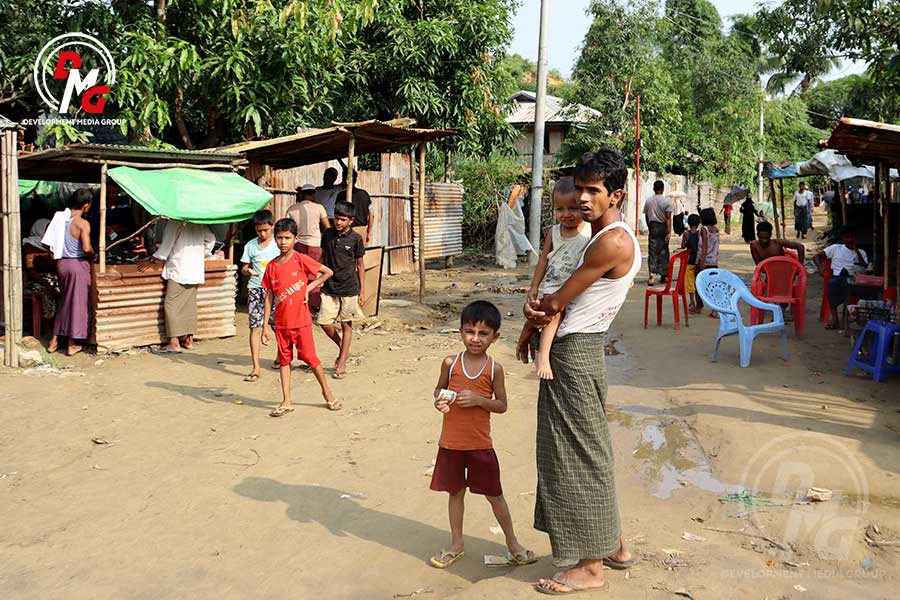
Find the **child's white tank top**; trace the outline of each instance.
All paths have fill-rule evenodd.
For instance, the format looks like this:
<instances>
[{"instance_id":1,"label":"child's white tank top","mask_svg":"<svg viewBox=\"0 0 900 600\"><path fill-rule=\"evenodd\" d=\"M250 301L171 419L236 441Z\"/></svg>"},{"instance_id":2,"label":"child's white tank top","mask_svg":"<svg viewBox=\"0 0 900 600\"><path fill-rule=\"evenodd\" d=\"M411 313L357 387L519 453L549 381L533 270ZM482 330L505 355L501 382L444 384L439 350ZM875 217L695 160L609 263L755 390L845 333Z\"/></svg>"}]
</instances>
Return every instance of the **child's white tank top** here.
<instances>
[{"instance_id":1,"label":"child's white tank top","mask_svg":"<svg viewBox=\"0 0 900 600\"><path fill-rule=\"evenodd\" d=\"M629 234L634 246L634 257L631 267L626 275L618 279L600 278L577 297L571 301L566 308L566 312L557 334L558 338L573 333L597 333L606 332L623 304L634 279L641 266L641 254L639 242L630 227L621 220L602 228L590 241L585 248L578 263L579 268L584 263L584 255L595 241L614 228L621 227Z\"/></svg>"}]
</instances>

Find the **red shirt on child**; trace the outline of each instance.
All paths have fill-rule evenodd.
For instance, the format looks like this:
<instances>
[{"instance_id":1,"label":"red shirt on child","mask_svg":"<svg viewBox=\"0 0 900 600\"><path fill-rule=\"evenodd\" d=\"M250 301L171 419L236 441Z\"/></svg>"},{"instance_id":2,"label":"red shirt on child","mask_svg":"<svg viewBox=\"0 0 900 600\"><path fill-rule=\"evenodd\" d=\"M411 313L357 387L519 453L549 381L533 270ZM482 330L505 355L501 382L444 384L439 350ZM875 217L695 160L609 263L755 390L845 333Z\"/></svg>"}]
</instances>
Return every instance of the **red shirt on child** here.
<instances>
[{"instance_id":1,"label":"red shirt on child","mask_svg":"<svg viewBox=\"0 0 900 600\"><path fill-rule=\"evenodd\" d=\"M273 291L274 297L275 325L276 331L280 329L294 329L313 325L308 304L306 300L306 288L308 280L316 276L320 270L321 264L308 256L292 250L291 255L280 265L278 259L271 260L268 264L262 280L262 287Z\"/></svg>"}]
</instances>

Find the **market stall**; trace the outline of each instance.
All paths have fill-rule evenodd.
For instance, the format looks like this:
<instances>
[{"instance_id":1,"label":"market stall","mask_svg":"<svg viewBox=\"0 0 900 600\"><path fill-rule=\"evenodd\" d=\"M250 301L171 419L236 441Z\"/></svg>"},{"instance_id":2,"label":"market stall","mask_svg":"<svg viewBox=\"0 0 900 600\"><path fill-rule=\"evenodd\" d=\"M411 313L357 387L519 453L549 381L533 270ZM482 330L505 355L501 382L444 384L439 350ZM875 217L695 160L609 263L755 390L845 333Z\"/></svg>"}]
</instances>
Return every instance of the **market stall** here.
<instances>
[{"instance_id":1,"label":"market stall","mask_svg":"<svg viewBox=\"0 0 900 600\"><path fill-rule=\"evenodd\" d=\"M52 180L100 185L98 261L93 267L93 285L91 342L96 343L99 351L113 351L161 342L165 338L163 316L164 283L158 269L142 273L127 259L111 265L111 250L143 235L148 227L166 219L221 226L245 220L270 201L272 195L234 172L241 156L231 152L204 152L154 149L128 146L74 145L19 156L19 169L24 178L43 181ZM205 264L206 283L198 289L198 339L229 336L235 333L235 291L236 271L229 247L208 258ZM134 223L134 230L111 236L110 216L117 206L108 202L107 191L113 184L142 209L143 223Z\"/></svg>"}]
</instances>

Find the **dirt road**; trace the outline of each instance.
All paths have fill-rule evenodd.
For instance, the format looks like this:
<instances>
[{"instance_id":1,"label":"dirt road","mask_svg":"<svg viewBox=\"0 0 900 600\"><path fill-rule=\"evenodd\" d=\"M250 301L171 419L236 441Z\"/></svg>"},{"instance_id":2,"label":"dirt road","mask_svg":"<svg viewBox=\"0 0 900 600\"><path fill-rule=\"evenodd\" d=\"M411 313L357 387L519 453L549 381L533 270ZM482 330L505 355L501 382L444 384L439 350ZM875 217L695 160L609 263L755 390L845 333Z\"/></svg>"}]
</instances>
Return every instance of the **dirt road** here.
<instances>
[{"instance_id":1,"label":"dirt road","mask_svg":"<svg viewBox=\"0 0 900 600\"><path fill-rule=\"evenodd\" d=\"M531 529L535 487L534 440L537 381L530 366L516 365L512 354L528 272L470 266L429 273L428 308L410 303L415 285L412 276L386 278L387 295L377 328L357 334L348 378L332 383L345 408L338 414L324 410L311 374L294 370L296 412L279 420L265 416L279 401L277 373L268 371L256 385L240 380L248 369L245 337L199 343L197 350L172 358L139 352L112 357L56 358L64 370L0 372L0 597L17 599L86 598L536 598L529 584L552 573L547 537ZM610 598L895 598L900 532L900 423L898 380L878 385L862 377L844 378L840 372L849 350L847 340L815 323L822 284L811 276L808 335L803 341L789 335L789 361L779 358L777 339L758 338L751 368L738 368L736 341L724 341L718 364L708 362L718 321L702 316L675 332L667 307L664 327L642 328L644 270L614 326L608 359L611 386L609 402L624 531L640 561L630 573L608 572ZM521 541L545 558L526 568L488 570L480 557L505 551L487 502L470 494L466 514L466 557L445 572L428 566L427 557L449 542L445 495L429 492L427 472L435 455L441 420L429 401L442 357L462 349L454 332L460 306L475 297L495 301L507 317L493 355L506 367L511 410L492 420L504 487ZM721 265L746 275L752 269L748 251L733 238L723 241ZM813 504L802 499L812 485L834 491L832 500ZM325 366L332 362L336 349L318 332L315 337Z\"/></svg>"}]
</instances>

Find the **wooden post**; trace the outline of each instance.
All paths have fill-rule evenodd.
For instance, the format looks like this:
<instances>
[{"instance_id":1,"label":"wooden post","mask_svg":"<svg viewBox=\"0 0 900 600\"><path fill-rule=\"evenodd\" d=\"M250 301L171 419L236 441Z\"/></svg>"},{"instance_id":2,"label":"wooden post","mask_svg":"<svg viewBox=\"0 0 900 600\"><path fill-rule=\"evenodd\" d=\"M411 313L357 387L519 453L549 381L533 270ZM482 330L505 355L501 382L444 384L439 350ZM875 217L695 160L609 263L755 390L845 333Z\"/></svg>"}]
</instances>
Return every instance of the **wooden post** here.
<instances>
[{"instance_id":1,"label":"wooden post","mask_svg":"<svg viewBox=\"0 0 900 600\"><path fill-rule=\"evenodd\" d=\"M778 198L773 196L773 214L775 222L776 237L781 239L783 232L783 219L781 225L779 221L778 206ZM782 216L784 211L784 189L783 180L779 180L779 187L782 210Z\"/></svg>"},{"instance_id":2,"label":"wooden post","mask_svg":"<svg viewBox=\"0 0 900 600\"><path fill-rule=\"evenodd\" d=\"M99 271L102 275L106 273L106 251L107 229L107 176L108 166L105 162L101 164L100 189L99 209L100 219L99 244Z\"/></svg>"},{"instance_id":3,"label":"wooden post","mask_svg":"<svg viewBox=\"0 0 900 600\"><path fill-rule=\"evenodd\" d=\"M229 227L229 246L227 254L227 259L233 263L234 249L234 238L236 234L235 230L236 226L233 222Z\"/></svg>"},{"instance_id":4,"label":"wooden post","mask_svg":"<svg viewBox=\"0 0 900 600\"><path fill-rule=\"evenodd\" d=\"M787 228L784 221L787 216L787 212L784 208L784 179L780 179L778 182L778 187L781 191L781 233L787 236ZM776 213L779 211L775 211Z\"/></svg>"},{"instance_id":5,"label":"wooden post","mask_svg":"<svg viewBox=\"0 0 900 600\"><path fill-rule=\"evenodd\" d=\"M0 208L2 212L3 302L6 333L4 348L4 365L14 368L19 367L18 346L22 337L22 285L21 240L17 163L17 128L0 132L0 164L2 164L2 180L0 190Z\"/></svg>"},{"instance_id":6,"label":"wooden post","mask_svg":"<svg viewBox=\"0 0 900 600\"><path fill-rule=\"evenodd\" d=\"M892 182L890 178L890 165L882 162L882 180L884 181L885 193L880 196L882 200L883 220L883 226L884 230L883 237L883 265L884 289L887 290L889 286L889 264L890 260L889 253L889 220L890 204L892 193ZM900 285L900 281L896 281L894 285ZM900 238L900 231L898 231L898 238ZM900 258L897 262L900 263Z\"/></svg>"},{"instance_id":7,"label":"wooden post","mask_svg":"<svg viewBox=\"0 0 900 600\"><path fill-rule=\"evenodd\" d=\"M774 179L769 178L770 194L773 206L777 203L777 197L774 184ZM781 238L780 233L776 232L776 238ZM775 225L777 230L779 229L777 219ZM754 232L755 230L755 224L754 226Z\"/></svg>"},{"instance_id":8,"label":"wooden post","mask_svg":"<svg viewBox=\"0 0 900 600\"><path fill-rule=\"evenodd\" d=\"M840 197L842 220L842 226L847 224L847 209L844 194L845 190L842 184L840 187Z\"/></svg>"},{"instance_id":9,"label":"wooden post","mask_svg":"<svg viewBox=\"0 0 900 600\"><path fill-rule=\"evenodd\" d=\"M346 201L351 202L352 203L354 180L355 141L355 137L351 132L351 135L348 146L347 180Z\"/></svg>"},{"instance_id":10,"label":"wooden post","mask_svg":"<svg viewBox=\"0 0 900 600\"><path fill-rule=\"evenodd\" d=\"M425 286L425 277L424 273L425 257L425 219L424 215L425 205L425 143L420 143L417 148L418 160L418 185L417 212L418 231L419 235L418 243L419 255L418 265L419 287L418 299L421 304L424 300Z\"/></svg>"},{"instance_id":11,"label":"wooden post","mask_svg":"<svg viewBox=\"0 0 900 600\"><path fill-rule=\"evenodd\" d=\"M872 219L873 245L872 252L873 256L871 258L872 264L878 264L880 256L880 249L878 245L878 207L884 207L882 187L882 179L881 181L883 163L879 161L875 164L874 194L870 194L872 205ZM887 269L885 265L885 269L882 274L885 276L885 281L884 286L887 287ZM887 236L887 230L885 227L885 236Z\"/></svg>"}]
</instances>

